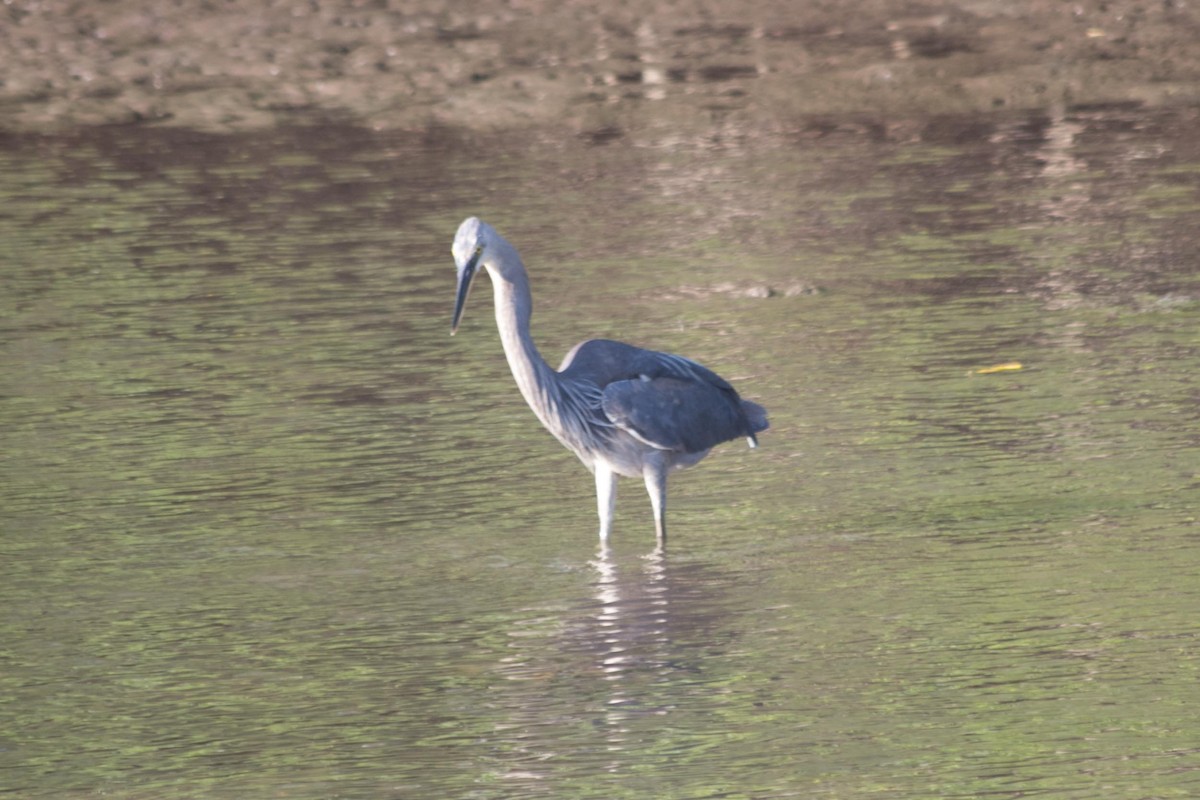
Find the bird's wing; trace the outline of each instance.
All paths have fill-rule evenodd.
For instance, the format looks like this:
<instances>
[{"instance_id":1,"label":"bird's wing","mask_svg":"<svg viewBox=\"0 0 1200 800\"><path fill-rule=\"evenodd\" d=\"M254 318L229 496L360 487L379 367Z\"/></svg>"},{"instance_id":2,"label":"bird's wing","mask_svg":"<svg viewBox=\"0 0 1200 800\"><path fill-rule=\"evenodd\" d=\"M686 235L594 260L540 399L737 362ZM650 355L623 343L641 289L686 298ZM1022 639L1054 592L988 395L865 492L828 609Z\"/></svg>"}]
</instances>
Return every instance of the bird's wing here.
<instances>
[{"instance_id":1,"label":"bird's wing","mask_svg":"<svg viewBox=\"0 0 1200 800\"><path fill-rule=\"evenodd\" d=\"M645 377L613 382L603 389L602 408L607 417L618 427L625 430L643 442L660 449L691 453L704 451L721 442L747 434L747 426L736 397L707 382L675 377Z\"/></svg>"},{"instance_id":2,"label":"bird's wing","mask_svg":"<svg viewBox=\"0 0 1200 800\"><path fill-rule=\"evenodd\" d=\"M601 410L609 421L647 444L661 449L691 453L706 450L721 442L744 436L749 437L766 425L756 426L748 418L742 401L729 383L704 366L680 356L647 350L619 342L601 339L582 342L569 353L560 368L560 374L569 381L590 383L601 391Z\"/></svg>"},{"instance_id":3,"label":"bird's wing","mask_svg":"<svg viewBox=\"0 0 1200 800\"><path fill-rule=\"evenodd\" d=\"M610 382L635 375L631 370L641 354L649 352L637 347L616 341L604 339L593 339L580 342L567 353L557 371L566 379L591 381L600 387Z\"/></svg>"},{"instance_id":4,"label":"bird's wing","mask_svg":"<svg viewBox=\"0 0 1200 800\"><path fill-rule=\"evenodd\" d=\"M601 387L617 381L641 377L670 377L707 383L723 391L736 393L731 385L715 373L698 363L684 357L641 348L621 342L603 339L593 339L580 342L566 355L558 370L565 380L589 381Z\"/></svg>"}]
</instances>

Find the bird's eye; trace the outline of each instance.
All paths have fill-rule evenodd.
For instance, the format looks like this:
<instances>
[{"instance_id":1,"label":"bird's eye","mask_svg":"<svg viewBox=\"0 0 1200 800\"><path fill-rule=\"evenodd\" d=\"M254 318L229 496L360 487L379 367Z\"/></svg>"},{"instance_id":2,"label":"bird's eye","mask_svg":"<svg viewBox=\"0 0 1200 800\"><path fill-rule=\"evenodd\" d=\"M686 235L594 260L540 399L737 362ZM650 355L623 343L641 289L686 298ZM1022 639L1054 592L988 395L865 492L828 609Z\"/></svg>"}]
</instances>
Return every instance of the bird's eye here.
<instances>
[{"instance_id":1,"label":"bird's eye","mask_svg":"<svg viewBox=\"0 0 1200 800\"><path fill-rule=\"evenodd\" d=\"M484 249L483 245L481 244L476 246L474 255L475 254L477 256L481 255Z\"/></svg>"}]
</instances>

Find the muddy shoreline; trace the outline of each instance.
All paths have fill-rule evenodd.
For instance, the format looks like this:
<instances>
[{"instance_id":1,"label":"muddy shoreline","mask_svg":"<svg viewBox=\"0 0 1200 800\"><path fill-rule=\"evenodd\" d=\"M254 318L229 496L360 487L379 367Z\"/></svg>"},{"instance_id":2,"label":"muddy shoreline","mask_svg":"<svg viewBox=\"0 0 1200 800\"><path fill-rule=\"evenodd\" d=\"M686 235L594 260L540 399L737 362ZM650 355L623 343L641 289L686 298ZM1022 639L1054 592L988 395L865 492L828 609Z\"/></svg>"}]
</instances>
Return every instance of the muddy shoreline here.
<instances>
[{"instance_id":1,"label":"muddy shoreline","mask_svg":"<svg viewBox=\"0 0 1200 800\"><path fill-rule=\"evenodd\" d=\"M1102 104L1191 104L1200 99L1200 4L1171 0L1150 3L1127 0L959 0L955 2L707 2L688 0L643 8L625 2L588 7L534 0L463 5L427 0L399 3L346 0L263 4L249 0L173 5L125 0L97 4L15 0L0 9L0 131L51 131L103 124L154 124L223 131L254 130L320 117L382 130L425 130L442 127L488 130L563 124L597 140L647 126L686 130L736 125L749 129L789 128L802 118L825 114L923 115Z\"/></svg>"}]
</instances>

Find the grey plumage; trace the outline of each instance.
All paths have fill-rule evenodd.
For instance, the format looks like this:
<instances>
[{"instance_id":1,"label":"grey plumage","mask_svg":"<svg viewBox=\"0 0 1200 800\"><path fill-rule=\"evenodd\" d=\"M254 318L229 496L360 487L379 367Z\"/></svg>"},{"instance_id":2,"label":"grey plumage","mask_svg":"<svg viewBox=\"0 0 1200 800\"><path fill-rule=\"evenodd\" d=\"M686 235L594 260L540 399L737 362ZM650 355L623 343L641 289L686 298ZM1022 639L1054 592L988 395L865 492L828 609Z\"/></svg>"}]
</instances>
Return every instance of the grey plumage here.
<instances>
[{"instance_id":1,"label":"grey plumage","mask_svg":"<svg viewBox=\"0 0 1200 800\"><path fill-rule=\"evenodd\" d=\"M756 434L768 428L765 409L741 398L733 387L714 372L689 359L600 338L583 342L570 351L557 371L550 368L537 351L529 331L532 303L526 271L515 249L490 226L473 216L460 224L452 249L458 272L458 285L451 333L457 329L472 282L481 265L493 280L497 324L505 354L522 395L545 427L595 474L601 538L606 539L611 531L617 476L642 477L650 494L659 542L665 543L666 475L673 470L696 464L718 443L744 436L753 448L757 443Z\"/></svg>"}]
</instances>

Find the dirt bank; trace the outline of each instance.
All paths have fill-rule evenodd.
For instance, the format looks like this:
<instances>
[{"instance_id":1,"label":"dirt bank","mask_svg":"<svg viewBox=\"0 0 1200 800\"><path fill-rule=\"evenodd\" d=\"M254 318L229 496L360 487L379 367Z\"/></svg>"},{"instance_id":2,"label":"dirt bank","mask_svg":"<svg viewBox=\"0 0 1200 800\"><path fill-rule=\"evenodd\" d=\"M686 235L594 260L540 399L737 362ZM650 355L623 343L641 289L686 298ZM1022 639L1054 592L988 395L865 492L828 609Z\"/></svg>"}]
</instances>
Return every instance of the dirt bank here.
<instances>
[{"instance_id":1,"label":"dirt bank","mask_svg":"<svg viewBox=\"0 0 1200 800\"><path fill-rule=\"evenodd\" d=\"M312 0L191 2L11 0L0 7L0 129L47 130L106 123L154 123L224 130L261 128L312 116L348 118L374 128L503 127L567 123L586 135L602 137L632 126L788 125L807 115L873 112L916 114L1117 102L1195 102L1200 94L1200 4L1190 0L1026 0L741 2L689 0L651 4L620 2L590 5L532 0L456 3L439 0Z\"/></svg>"}]
</instances>

